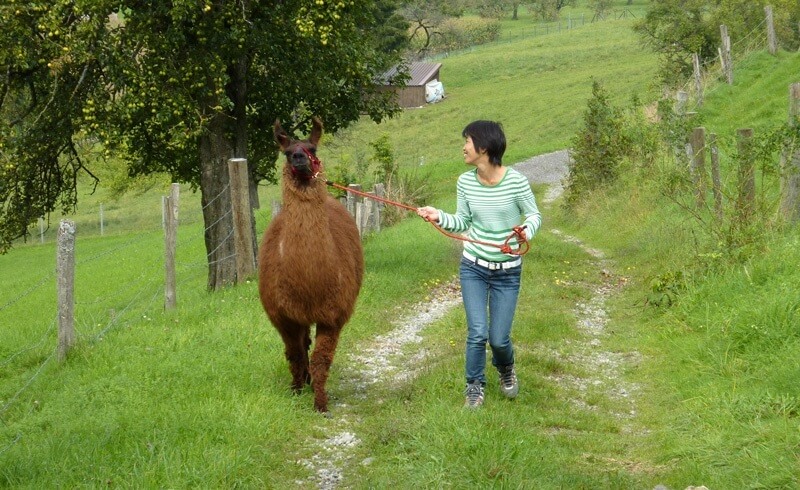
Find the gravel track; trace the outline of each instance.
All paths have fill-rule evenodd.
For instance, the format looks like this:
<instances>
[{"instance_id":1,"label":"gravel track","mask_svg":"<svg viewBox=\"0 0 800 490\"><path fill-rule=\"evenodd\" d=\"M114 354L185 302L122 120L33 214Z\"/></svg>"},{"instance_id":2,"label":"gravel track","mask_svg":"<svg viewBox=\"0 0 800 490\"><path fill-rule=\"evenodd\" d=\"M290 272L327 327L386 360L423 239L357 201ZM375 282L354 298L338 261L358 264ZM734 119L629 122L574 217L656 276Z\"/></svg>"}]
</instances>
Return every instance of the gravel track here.
<instances>
[{"instance_id":1,"label":"gravel track","mask_svg":"<svg viewBox=\"0 0 800 490\"><path fill-rule=\"evenodd\" d=\"M622 419L630 419L636 414L633 395L639 387L622 382L620 378L621 369L638 359L638 353L615 353L602 350L607 318L605 307L606 300L624 285L625 279L612 273L613 264L598 250L588 247L575 238L551 229L546 231L582 248L594 258L598 272L604 279L600 285L594 286L590 300L575 304L576 329L581 333L582 340L575 342L556 353L546 353L576 366L580 372L588 373L587 377L565 376L551 379L563 388L577 409L594 410L584 400L590 390L602 390L608 398L625 401L627 405L623 412L612 414ZM406 315L393 322L394 329L355 352L341 353L342 383L351 383L360 397L350 402L356 405L367 396L372 385L409 382L416 376L415 372L401 371L398 366L424 365L429 353L423 349L405 349L408 345L422 343L421 332L461 303L459 284L455 281L440 286L429 295L435 301L426 301L412 306ZM355 449L361 442L358 436L358 416L341 400L333 405L334 419L321 419L313 433L324 435L307 441L314 455L309 459L295 461L309 470L311 474L306 480L297 482L299 486L331 490L341 486L348 486L344 479L346 468L371 463L371 458L355 462ZM569 154L567 149L533 157L512 166L519 171L533 184L548 184L548 191L539 201L542 206L549 206L563 191L563 181L568 173ZM413 360L404 352L415 351Z\"/></svg>"}]
</instances>

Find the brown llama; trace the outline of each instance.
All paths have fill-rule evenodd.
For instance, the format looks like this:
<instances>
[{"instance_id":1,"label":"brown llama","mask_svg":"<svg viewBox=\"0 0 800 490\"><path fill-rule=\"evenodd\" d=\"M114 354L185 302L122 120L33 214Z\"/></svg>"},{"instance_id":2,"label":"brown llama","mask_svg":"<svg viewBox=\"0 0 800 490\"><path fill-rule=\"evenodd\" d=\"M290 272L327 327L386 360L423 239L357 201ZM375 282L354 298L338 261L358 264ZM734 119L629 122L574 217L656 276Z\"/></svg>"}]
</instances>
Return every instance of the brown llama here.
<instances>
[{"instance_id":1,"label":"brown llama","mask_svg":"<svg viewBox=\"0 0 800 490\"><path fill-rule=\"evenodd\" d=\"M320 412L328 412L328 398L325 388L341 330L351 316L361 286L364 268L362 247L356 224L344 206L329 194L324 180L315 178L320 169L320 163L315 154L323 129L321 121L314 117L310 137L306 140L295 140L288 135L277 120L274 126L274 137L286 159L282 176L282 209L264 233L259 252L259 293L264 310L282 338L292 377L292 388L296 394L307 384L311 384L314 392L314 408ZM309 362L311 324L316 324L315 346Z\"/></svg>"}]
</instances>

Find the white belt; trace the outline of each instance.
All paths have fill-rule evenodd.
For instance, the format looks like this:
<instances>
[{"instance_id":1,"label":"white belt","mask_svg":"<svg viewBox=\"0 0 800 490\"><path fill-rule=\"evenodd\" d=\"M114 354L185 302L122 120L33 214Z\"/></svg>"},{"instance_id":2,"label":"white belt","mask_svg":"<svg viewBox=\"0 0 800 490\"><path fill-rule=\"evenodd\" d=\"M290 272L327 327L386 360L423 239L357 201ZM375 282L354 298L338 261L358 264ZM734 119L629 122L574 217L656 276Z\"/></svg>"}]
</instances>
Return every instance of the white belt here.
<instances>
[{"instance_id":1,"label":"white belt","mask_svg":"<svg viewBox=\"0 0 800 490\"><path fill-rule=\"evenodd\" d=\"M519 266L522 261L522 257L517 257L516 259L503 262L492 262L481 259L474 256L464 251L462 256L471 262L489 269L490 270L494 270L507 269Z\"/></svg>"}]
</instances>

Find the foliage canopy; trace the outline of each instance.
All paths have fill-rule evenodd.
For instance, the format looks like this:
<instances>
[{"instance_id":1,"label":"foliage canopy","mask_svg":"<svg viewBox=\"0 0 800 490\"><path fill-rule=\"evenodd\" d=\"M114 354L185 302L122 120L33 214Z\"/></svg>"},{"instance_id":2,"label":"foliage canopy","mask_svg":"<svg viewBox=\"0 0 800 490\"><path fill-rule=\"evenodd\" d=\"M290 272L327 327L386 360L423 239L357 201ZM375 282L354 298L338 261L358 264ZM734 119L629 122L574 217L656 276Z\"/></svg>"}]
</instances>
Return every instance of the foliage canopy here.
<instances>
[{"instance_id":1,"label":"foliage canopy","mask_svg":"<svg viewBox=\"0 0 800 490\"><path fill-rule=\"evenodd\" d=\"M393 1L345 0L300 0L270 1L176 0L171 2L54 0L45 2L8 1L0 10L0 69L0 252L7 250L15 239L26 235L28 224L60 207L67 213L75 209L77 177L84 173L97 180L92 171L112 155L125 159L130 176L165 171L177 182L188 182L202 191L204 206L226 188L227 180L226 159L246 156L250 165L252 189L258 181L274 179L276 149L271 134L272 123L279 118L289 130L306 130L312 114L321 117L329 132L348 125L364 114L379 122L399 110L390 94L375 92L375 76L399 62L406 23L395 14ZM210 264L220 246L222 239L212 232L205 234ZM206 224L226 219L222 208L204 207ZM218 271L222 277L210 271L209 286L231 281L230 272ZM398 80L406 76L400 69Z\"/></svg>"}]
</instances>

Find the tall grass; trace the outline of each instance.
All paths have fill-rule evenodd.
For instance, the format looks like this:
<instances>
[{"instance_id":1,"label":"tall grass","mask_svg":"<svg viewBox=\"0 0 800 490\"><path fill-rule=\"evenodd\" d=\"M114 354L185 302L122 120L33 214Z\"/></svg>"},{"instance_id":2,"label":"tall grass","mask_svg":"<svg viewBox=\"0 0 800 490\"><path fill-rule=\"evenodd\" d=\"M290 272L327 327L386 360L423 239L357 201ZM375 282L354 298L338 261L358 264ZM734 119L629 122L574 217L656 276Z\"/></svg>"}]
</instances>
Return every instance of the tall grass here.
<instances>
[{"instance_id":1,"label":"tall grass","mask_svg":"<svg viewBox=\"0 0 800 490\"><path fill-rule=\"evenodd\" d=\"M594 194L583 206L559 218L565 228L606 249L630 275L629 285L616 304L616 326L625 338L621 343L648 353L635 378L646 380L650 390L640 406L641 416L651 433L644 452L668 467L663 481L679 486L699 481L711 488L796 488L800 472L797 394L800 387L800 342L800 305L793 290L800 286L800 276L793 264L797 261L798 228L781 231L775 225L775 205L779 190L777 175L758 173L758 198L768 200L750 229L752 243L733 254L720 248L719 237L709 232L708 223L715 221L708 209L692 214L685 204L694 202L691 187L677 193L668 180L680 171L670 157L643 173L633 167L618 186ZM700 111L697 124L720 136L720 160L723 177L728 186L726 214L731 218L737 167L734 136L736 128L756 127L756 138L763 137L787 120L788 85L797 81L798 54L781 52L775 57L762 53L753 54L736 72L736 84L715 88ZM648 305L655 284L671 280L677 293L671 307ZM777 165L778 155L773 155L773 168Z\"/></svg>"}]
</instances>

